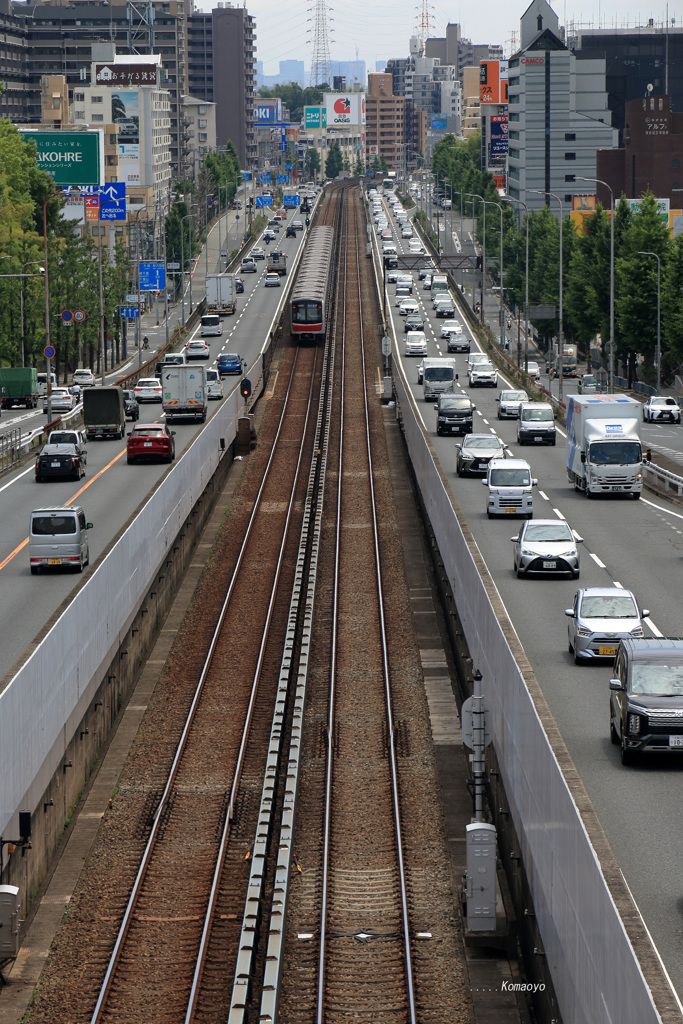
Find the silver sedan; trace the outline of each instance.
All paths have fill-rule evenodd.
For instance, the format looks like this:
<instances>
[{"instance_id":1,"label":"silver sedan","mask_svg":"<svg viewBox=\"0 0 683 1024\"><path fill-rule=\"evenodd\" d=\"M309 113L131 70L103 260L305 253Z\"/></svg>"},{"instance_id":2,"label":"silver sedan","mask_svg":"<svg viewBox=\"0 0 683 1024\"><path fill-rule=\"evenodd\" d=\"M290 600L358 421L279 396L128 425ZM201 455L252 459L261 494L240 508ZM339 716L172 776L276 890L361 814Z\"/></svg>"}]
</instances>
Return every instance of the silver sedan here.
<instances>
[{"instance_id":1,"label":"silver sedan","mask_svg":"<svg viewBox=\"0 0 683 1024\"><path fill-rule=\"evenodd\" d=\"M513 569L520 579L528 574L562 574L569 575L575 579L579 577L579 557L577 545L582 542L582 538L576 537L565 520L556 519L550 520L539 520L526 521L521 527L518 535L511 538L513 545Z\"/></svg>"},{"instance_id":2,"label":"silver sedan","mask_svg":"<svg viewBox=\"0 0 683 1024\"><path fill-rule=\"evenodd\" d=\"M633 593L625 588L584 588L577 591L572 607L565 610L565 614L568 618L568 649L574 656L575 663L580 664L590 660L614 659L620 638L644 637L641 619L649 615L647 608L640 612Z\"/></svg>"}]
</instances>

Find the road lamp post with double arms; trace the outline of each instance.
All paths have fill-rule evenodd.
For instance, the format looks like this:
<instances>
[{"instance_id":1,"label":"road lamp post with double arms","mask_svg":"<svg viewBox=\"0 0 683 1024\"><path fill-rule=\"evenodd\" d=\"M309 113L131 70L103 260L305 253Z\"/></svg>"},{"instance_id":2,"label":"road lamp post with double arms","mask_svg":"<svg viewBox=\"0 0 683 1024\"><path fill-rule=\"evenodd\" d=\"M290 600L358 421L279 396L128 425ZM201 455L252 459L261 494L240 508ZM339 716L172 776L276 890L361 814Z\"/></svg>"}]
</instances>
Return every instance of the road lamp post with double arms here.
<instances>
[{"instance_id":1,"label":"road lamp post with double arms","mask_svg":"<svg viewBox=\"0 0 683 1024\"><path fill-rule=\"evenodd\" d=\"M184 221L189 219L190 231L189 235L190 253L190 264L192 264L192 210L197 208L197 204L191 204L186 215L181 218L181 286L182 308L182 321L184 326L185 320L185 298L184 277L185 273L184 264ZM190 316L193 310L192 297L192 271L190 268Z\"/></svg>"},{"instance_id":2,"label":"road lamp post with double arms","mask_svg":"<svg viewBox=\"0 0 683 1024\"><path fill-rule=\"evenodd\" d=\"M661 360L660 327L660 295L661 273L661 264L660 257L656 253L648 251L637 251L637 255L642 255L654 257L657 261L657 325L656 348L656 378L657 394L660 394L661 378Z\"/></svg>"},{"instance_id":3,"label":"road lamp post with double arms","mask_svg":"<svg viewBox=\"0 0 683 1024\"><path fill-rule=\"evenodd\" d=\"M503 214L502 205L493 201L489 201L483 200L484 206L491 205L498 208L500 215L500 307L499 314L501 335L500 333L501 348L505 350L505 329L504 306L503 269Z\"/></svg>"},{"instance_id":4,"label":"road lamp post with double arms","mask_svg":"<svg viewBox=\"0 0 683 1024\"><path fill-rule=\"evenodd\" d=\"M208 211L215 196L212 194L207 194L204 201L205 209L205 277L208 277L209 271L209 220Z\"/></svg>"},{"instance_id":5,"label":"road lamp post with double arms","mask_svg":"<svg viewBox=\"0 0 683 1024\"><path fill-rule=\"evenodd\" d=\"M524 207L526 214L526 231L525 254L525 333L524 356L524 371L528 372L528 348L529 326L529 215L528 206L521 200L509 197L504 197L503 202L516 203ZM518 366L519 364L519 352L518 354Z\"/></svg>"},{"instance_id":6,"label":"road lamp post with double arms","mask_svg":"<svg viewBox=\"0 0 683 1024\"><path fill-rule=\"evenodd\" d=\"M575 181L595 182L608 189L610 193L610 294L609 307L610 329L609 370L609 392L613 394L614 358L615 339L614 334L614 301L615 297L614 248L615 217L614 198L614 193L611 187L602 179L581 177L575 177Z\"/></svg>"},{"instance_id":7,"label":"road lamp post with double arms","mask_svg":"<svg viewBox=\"0 0 683 1024\"><path fill-rule=\"evenodd\" d=\"M483 220L482 253L481 276L481 294L480 317L480 321L483 326L484 320L484 307L485 285L485 235L486 223L485 202L482 196L476 194L464 193L467 197L480 200L483 205ZM475 241L476 239L476 217L473 203L473 219L475 223Z\"/></svg>"},{"instance_id":8,"label":"road lamp post with double arms","mask_svg":"<svg viewBox=\"0 0 683 1024\"><path fill-rule=\"evenodd\" d=\"M563 204L559 197L554 193L541 190L529 190L534 193L552 197L557 200L560 208L559 231L559 320L558 343L559 368L558 383L558 392L559 400L562 401L563 397Z\"/></svg>"}]
</instances>

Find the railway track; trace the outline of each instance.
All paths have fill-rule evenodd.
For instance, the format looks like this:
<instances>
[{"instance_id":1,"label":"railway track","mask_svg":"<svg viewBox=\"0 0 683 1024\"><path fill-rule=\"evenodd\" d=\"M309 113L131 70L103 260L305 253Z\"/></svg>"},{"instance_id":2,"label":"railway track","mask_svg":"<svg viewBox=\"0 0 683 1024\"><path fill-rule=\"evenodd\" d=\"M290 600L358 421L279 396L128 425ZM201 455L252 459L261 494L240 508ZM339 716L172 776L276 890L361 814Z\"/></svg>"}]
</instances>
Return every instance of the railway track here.
<instances>
[{"instance_id":1,"label":"railway track","mask_svg":"<svg viewBox=\"0 0 683 1024\"><path fill-rule=\"evenodd\" d=\"M354 186L339 191L323 215L339 237L338 290L329 312L337 327L327 346L289 350L290 377L262 482L244 497L244 541L225 541L228 565L214 565L214 580L226 580L197 603L153 716L145 720L138 749L93 860L92 871L30 1020L34 1022L161 1022L345 1021L369 1014L376 1022L462 1020L463 984L435 791L431 743L414 649L409 653L399 634L409 610L401 583L394 525L383 525L389 505L384 463L378 473L373 452L379 412L374 396L375 355L364 342L377 317L367 263L358 257L365 230Z\"/></svg>"}]
</instances>

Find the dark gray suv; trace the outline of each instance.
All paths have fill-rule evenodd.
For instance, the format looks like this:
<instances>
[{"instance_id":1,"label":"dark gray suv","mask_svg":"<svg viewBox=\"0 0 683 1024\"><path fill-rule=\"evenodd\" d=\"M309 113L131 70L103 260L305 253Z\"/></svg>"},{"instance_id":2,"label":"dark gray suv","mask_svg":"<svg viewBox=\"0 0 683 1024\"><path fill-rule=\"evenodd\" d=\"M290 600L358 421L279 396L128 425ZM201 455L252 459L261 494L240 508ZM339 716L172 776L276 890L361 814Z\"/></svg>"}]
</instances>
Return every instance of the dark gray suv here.
<instances>
[{"instance_id":1,"label":"dark gray suv","mask_svg":"<svg viewBox=\"0 0 683 1024\"><path fill-rule=\"evenodd\" d=\"M621 764L632 764L642 752L683 752L683 638L655 638L621 639L616 656L613 677L610 681L610 736L613 743L621 745Z\"/></svg>"}]
</instances>

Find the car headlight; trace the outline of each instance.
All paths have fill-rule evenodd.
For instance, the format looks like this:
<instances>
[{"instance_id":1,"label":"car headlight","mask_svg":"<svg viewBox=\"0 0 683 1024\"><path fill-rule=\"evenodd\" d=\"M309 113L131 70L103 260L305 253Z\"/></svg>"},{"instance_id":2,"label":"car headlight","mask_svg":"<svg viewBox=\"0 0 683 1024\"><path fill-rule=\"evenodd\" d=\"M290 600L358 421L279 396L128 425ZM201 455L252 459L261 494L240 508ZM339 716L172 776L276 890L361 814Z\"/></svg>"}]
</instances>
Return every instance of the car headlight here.
<instances>
[{"instance_id":1,"label":"car headlight","mask_svg":"<svg viewBox=\"0 0 683 1024\"><path fill-rule=\"evenodd\" d=\"M585 637L586 638L592 636L592 631L583 626L579 626L577 630L577 635L581 637Z\"/></svg>"},{"instance_id":2,"label":"car headlight","mask_svg":"<svg viewBox=\"0 0 683 1024\"><path fill-rule=\"evenodd\" d=\"M566 558L577 557L577 553L576 549L569 549L569 550L559 553L557 557Z\"/></svg>"},{"instance_id":3,"label":"car headlight","mask_svg":"<svg viewBox=\"0 0 683 1024\"><path fill-rule=\"evenodd\" d=\"M630 631L630 637L643 637L644 633L642 627L639 626Z\"/></svg>"},{"instance_id":4,"label":"car headlight","mask_svg":"<svg viewBox=\"0 0 683 1024\"><path fill-rule=\"evenodd\" d=\"M641 730L641 717L639 714L629 713L627 721L627 732L631 735L639 735Z\"/></svg>"}]
</instances>

